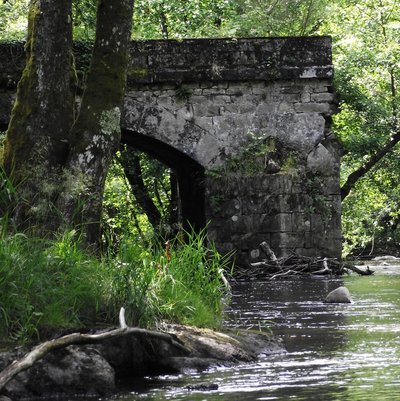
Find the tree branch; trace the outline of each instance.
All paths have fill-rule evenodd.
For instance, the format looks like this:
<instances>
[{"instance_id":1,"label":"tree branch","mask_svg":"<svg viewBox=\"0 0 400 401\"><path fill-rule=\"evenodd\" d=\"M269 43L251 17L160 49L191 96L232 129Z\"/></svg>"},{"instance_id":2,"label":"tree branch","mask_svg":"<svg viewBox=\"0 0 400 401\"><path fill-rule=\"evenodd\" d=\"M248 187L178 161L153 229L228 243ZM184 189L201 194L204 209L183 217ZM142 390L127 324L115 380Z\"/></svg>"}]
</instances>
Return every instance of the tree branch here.
<instances>
[{"instance_id":1,"label":"tree branch","mask_svg":"<svg viewBox=\"0 0 400 401\"><path fill-rule=\"evenodd\" d=\"M400 131L397 131L383 147L383 148L376 153L364 164L349 175L346 181L341 188L341 196L342 202L353 188L358 180L371 170L381 159L389 153L400 140Z\"/></svg>"},{"instance_id":2,"label":"tree branch","mask_svg":"<svg viewBox=\"0 0 400 401\"><path fill-rule=\"evenodd\" d=\"M119 318L121 327L116 329L96 334L88 334L74 333L55 339L47 341L36 346L21 359L16 361L0 372L0 393L10 380L14 378L17 374L30 368L33 364L47 355L50 351L66 347L75 344L86 344L97 343L110 338L128 335L142 335L162 340L189 354L189 350L167 333L160 332L133 327L128 327L125 322L125 310L121 307Z\"/></svg>"}]
</instances>

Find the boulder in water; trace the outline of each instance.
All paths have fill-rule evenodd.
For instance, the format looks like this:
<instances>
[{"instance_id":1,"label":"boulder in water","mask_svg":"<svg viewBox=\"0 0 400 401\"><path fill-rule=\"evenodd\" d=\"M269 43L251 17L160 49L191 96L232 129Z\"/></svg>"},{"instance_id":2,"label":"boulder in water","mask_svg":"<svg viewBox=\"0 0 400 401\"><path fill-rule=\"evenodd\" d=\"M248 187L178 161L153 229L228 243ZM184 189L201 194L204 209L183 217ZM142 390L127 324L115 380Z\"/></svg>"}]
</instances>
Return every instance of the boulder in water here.
<instances>
[{"instance_id":1,"label":"boulder in water","mask_svg":"<svg viewBox=\"0 0 400 401\"><path fill-rule=\"evenodd\" d=\"M346 287L342 286L341 286L330 292L327 296L325 300L325 302L330 303L351 303L352 301L351 296L349 291Z\"/></svg>"}]
</instances>

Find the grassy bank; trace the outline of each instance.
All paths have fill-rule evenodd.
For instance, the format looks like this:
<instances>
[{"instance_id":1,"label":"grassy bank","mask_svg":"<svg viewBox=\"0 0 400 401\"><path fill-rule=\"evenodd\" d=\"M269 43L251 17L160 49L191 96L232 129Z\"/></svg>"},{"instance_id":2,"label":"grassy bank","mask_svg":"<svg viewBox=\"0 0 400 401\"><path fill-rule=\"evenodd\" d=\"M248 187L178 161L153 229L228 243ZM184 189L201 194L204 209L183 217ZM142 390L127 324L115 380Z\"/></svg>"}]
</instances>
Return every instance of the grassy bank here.
<instances>
[{"instance_id":1,"label":"grassy bank","mask_svg":"<svg viewBox=\"0 0 400 401\"><path fill-rule=\"evenodd\" d=\"M164 320L201 326L215 327L219 325L222 311L221 300L225 292L221 279L221 273L228 265L226 258L222 258L214 248L206 246L204 234L193 235L184 243L178 239L172 241L167 252L164 245L154 246L150 249L143 246L134 239L128 237L122 240L118 250L99 257L88 254L81 250L75 231L69 231L53 241L29 238L23 234L4 235L0 247L0 334L2 339L22 341L40 337L40 333L50 328L77 328L115 324L120 306L126 307L128 324L150 327Z\"/></svg>"}]
</instances>

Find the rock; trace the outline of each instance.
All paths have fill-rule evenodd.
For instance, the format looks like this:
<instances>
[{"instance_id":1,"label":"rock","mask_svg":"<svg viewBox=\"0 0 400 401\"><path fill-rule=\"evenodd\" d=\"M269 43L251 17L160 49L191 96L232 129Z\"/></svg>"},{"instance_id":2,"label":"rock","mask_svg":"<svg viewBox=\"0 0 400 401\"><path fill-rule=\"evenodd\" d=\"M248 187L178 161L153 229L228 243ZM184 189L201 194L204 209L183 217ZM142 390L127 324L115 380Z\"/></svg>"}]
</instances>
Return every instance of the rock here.
<instances>
[{"instance_id":1,"label":"rock","mask_svg":"<svg viewBox=\"0 0 400 401\"><path fill-rule=\"evenodd\" d=\"M219 388L218 384L214 383L202 383L198 384L186 386L186 389L190 391L214 391L219 389Z\"/></svg>"},{"instance_id":2,"label":"rock","mask_svg":"<svg viewBox=\"0 0 400 401\"><path fill-rule=\"evenodd\" d=\"M284 353L285 351L279 339L262 332L245 330L229 330L224 333L208 329L191 327L178 325L173 325L169 327L169 332L173 334L182 342L184 346L190 350L190 354L183 356L170 356L160 361L166 369L170 369L176 372L183 372L193 370L202 371L212 366L227 366L236 364L239 362L249 362L257 360L260 356L264 356L279 353Z\"/></svg>"},{"instance_id":3,"label":"rock","mask_svg":"<svg viewBox=\"0 0 400 401\"><path fill-rule=\"evenodd\" d=\"M5 389L7 394L14 398L31 398L38 397L45 398L54 395L64 395L101 396L115 391L115 374L114 370L103 356L99 352L95 346L71 346L52 352L42 359L37 362L29 369L21 373L8 383ZM3 362L4 355L3 353L0 358ZM16 355L16 359L20 359L21 355ZM7 361L11 358L4 357Z\"/></svg>"},{"instance_id":4,"label":"rock","mask_svg":"<svg viewBox=\"0 0 400 401\"><path fill-rule=\"evenodd\" d=\"M67 397L78 395L85 397L98 397L117 392L116 376L120 385L131 385L135 377L156 374L185 372L194 370L201 371L213 366L227 366L242 362L254 361L261 355L265 355L285 352L280 342L274 337L264 333L244 330L234 330L223 333L211 330L177 325L166 326L166 331L185 347L177 347L162 339L144 335L127 335L107 339L98 344L88 345L73 345L57 350L53 350L27 370L19 374L6 385L5 394L13 399ZM0 372L14 360L19 359L30 349L24 347L5 353L0 353ZM206 390L213 390L211 386Z\"/></svg>"},{"instance_id":5,"label":"rock","mask_svg":"<svg viewBox=\"0 0 400 401\"><path fill-rule=\"evenodd\" d=\"M346 287L342 286L341 286L330 292L327 296L325 300L325 302L330 303L351 303L352 301L351 296L349 291Z\"/></svg>"}]
</instances>

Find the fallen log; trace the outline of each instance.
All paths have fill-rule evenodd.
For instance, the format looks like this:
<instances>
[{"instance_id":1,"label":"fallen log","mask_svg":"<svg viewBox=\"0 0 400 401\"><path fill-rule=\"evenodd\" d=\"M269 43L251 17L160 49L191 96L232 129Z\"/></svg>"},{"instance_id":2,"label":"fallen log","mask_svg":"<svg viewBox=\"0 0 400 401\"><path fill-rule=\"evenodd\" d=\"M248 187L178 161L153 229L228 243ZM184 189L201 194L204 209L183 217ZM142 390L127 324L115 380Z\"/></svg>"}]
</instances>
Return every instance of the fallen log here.
<instances>
[{"instance_id":1,"label":"fallen log","mask_svg":"<svg viewBox=\"0 0 400 401\"><path fill-rule=\"evenodd\" d=\"M36 346L21 359L15 361L2 371L0 373L0 393L11 379L12 379L19 373L33 366L35 362L41 359L51 351L57 349L65 347L74 344L90 344L99 342L106 339L135 334L149 336L149 337L161 339L187 353L191 352L179 342L175 340L172 336L166 333L155 331L134 327L128 327L125 320L125 311L122 307L119 314L119 319L120 327L116 329L95 334L90 334L72 333L59 338L50 340L42 343Z\"/></svg>"}]
</instances>

